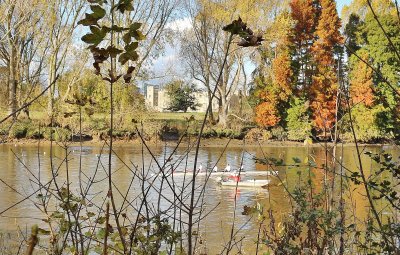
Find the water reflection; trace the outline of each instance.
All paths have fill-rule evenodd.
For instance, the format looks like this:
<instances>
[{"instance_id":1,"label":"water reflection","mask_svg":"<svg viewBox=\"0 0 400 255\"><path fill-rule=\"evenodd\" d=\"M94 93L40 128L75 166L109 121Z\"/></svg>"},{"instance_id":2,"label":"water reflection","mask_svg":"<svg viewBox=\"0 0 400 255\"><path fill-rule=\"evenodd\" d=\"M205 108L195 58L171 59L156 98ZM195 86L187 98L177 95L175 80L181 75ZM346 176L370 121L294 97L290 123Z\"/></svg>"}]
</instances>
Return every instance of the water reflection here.
<instances>
[{"instance_id":1,"label":"water reflection","mask_svg":"<svg viewBox=\"0 0 400 255\"><path fill-rule=\"evenodd\" d=\"M79 176L81 176L83 187L93 175L94 183L90 194L96 194L99 201L106 197L106 183L108 159L107 150L99 146L84 146L81 153L79 146L70 147L67 151L59 147L55 147L51 151L49 146L39 146L32 145L20 146L0 145L0 161L2 165L0 178L8 185L0 184L0 211L5 210L38 189L38 181L45 183L52 179L50 153L54 156L53 167L58 173L57 179L60 185L66 180L66 171L65 156L68 155L68 164L70 172L71 188L73 192L80 193ZM204 248L213 254L221 250L229 237L235 212L235 231L240 230L237 235L237 240L244 237L243 242L247 254L253 254L259 226L256 219L241 214L245 205L252 206L259 202L263 207L272 209L278 222L290 211L289 199L283 185L278 185L278 181L274 180L268 189L239 188L237 191L233 188L218 186L215 181L209 180L204 197L204 205L207 210L215 208L201 224L203 243ZM324 164L332 161L332 155L320 147L307 148L303 147L270 147L262 148L248 147L244 148L234 147L229 147L223 152L223 148L213 147L207 148L201 147L198 162L210 169L216 164L219 169L223 169L229 163L233 169L238 169L243 162L244 170L252 171L279 170L279 177L290 190L299 183L299 172L303 175L307 174L307 168L294 166L294 158L299 158L303 162L312 158L316 163L317 167L312 170L316 190L320 189L325 181L329 182L336 176L330 175L325 179ZM194 151L189 152L189 156L185 157L187 148L179 148L168 162L167 161L174 148L170 146L161 146L152 148L155 159L147 152L142 156L142 147L125 145L115 147L116 156L112 157L114 185L122 195L118 197L120 203L124 194L133 204L138 203L135 199L141 192L138 178L134 178L133 172L151 169L156 173L158 168L155 160L161 165L166 164L168 169L173 166L182 171L186 169L194 169ZM4 213L0 219L0 231L16 232L17 226L29 226L35 223L43 224L40 220L43 216L34 206L35 196L21 203ZM365 218L367 213L367 203L361 188L356 189L352 197L347 199L356 205L356 213L358 217ZM346 146L343 151L338 150L337 155L343 155L343 165L349 169L357 169L354 147ZM269 157L281 159L289 166L271 167L255 162L254 157L262 158ZM165 182L162 191L165 198L173 197L172 191ZM189 183L181 177L174 177L175 184L178 188ZM363 156L363 162L368 172L373 164L369 158ZM166 199L162 199L162 208L167 209L170 204ZM150 194L155 205L159 196L154 192ZM381 147L370 147L366 149L376 152ZM198 184L204 182L206 178L202 177L197 180ZM78 170L81 156L82 172ZM17 190L20 194L16 193L13 189Z\"/></svg>"}]
</instances>

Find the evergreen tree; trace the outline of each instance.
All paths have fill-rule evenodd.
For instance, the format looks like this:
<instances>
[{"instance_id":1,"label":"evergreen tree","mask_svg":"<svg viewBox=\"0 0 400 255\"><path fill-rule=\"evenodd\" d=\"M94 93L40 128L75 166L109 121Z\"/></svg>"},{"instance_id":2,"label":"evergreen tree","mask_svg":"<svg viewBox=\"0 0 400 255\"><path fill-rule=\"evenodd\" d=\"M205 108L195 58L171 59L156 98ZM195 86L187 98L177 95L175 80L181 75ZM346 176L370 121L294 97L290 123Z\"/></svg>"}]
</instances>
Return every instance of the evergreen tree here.
<instances>
[{"instance_id":1,"label":"evergreen tree","mask_svg":"<svg viewBox=\"0 0 400 255\"><path fill-rule=\"evenodd\" d=\"M287 122L288 138L290 140L301 141L305 140L311 136L312 124L309 118L309 106L306 100L300 98L295 97L291 102L290 107L287 111L287 119L286 117Z\"/></svg>"},{"instance_id":2,"label":"evergreen tree","mask_svg":"<svg viewBox=\"0 0 400 255\"><path fill-rule=\"evenodd\" d=\"M364 140L371 139L375 139L377 132L370 132L366 129L360 128L365 126L365 123L370 123L369 126L380 130L379 134L386 137L387 133L398 130L399 112L399 99L390 86L386 83L385 78L395 89L399 89L400 75L400 62L382 30L370 11L364 15L364 19L360 19L354 14L350 15L349 22L346 26L345 32L349 39L347 45L351 52L355 52L357 54L350 54L349 63L349 76L350 94L352 101L356 106L354 110L358 116L354 121L360 137L362 136ZM394 11L396 7L392 4L388 6L386 2L381 8L374 8L380 22L394 44L396 49L400 50L400 27ZM379 71L376 74L364 61ZM370 119L373 115L373 121Z\"/></svg>"},{"instance_id":3,"label":"evergreen tree","mask_svg":"<svg viewBox=\"0 0 400 255\"><path fill-rule=\"evenodd\" d=\"M291 16L295 24L291 34L290 41L293 46L292 57L292 64L294 75L294 79L300 92L305 93L305 91L310 86L313 67L312 66L311 48L315 40L314 35L319 11L314 0L292 0L290 4L291 10Z\"/></svg>"},{"instance_id":4,"label":"evergreen tree","mask_svg":"<svg viewBox=\"0 0 400 255\"><path fill-rule=\"evenodd\" d=\"M174 81L166 85L166 91L168 96L170 100L169 105L167 109L171 111L180 111L187 112L187 109L196 110L199 105L196 103L196 99L194 94L198 91L195 86L196 85L191 84L191 85L187 84L182 81Z\"/></svg>"},{"instance_id":5,"label":"evergreen tree","mask_svg":"<svg viewBox=\"0 0 400 255\"><path fill-rule=\"evenodd\" d=\"M341 23L337 13L335 1L331 0L320 0L321 13L318 21L318 25L315 32L316 40L312 47L313 59L315 66L315 72L312 78L312 84L310 90L311 108L315 127L317 131L326 133L332 129L335 123L336 115L337 83L337 68L335 65L335 54L339 53L341 42L342 44L343 39L339 31L341 27Z\"/></svg>"}]
</instances>

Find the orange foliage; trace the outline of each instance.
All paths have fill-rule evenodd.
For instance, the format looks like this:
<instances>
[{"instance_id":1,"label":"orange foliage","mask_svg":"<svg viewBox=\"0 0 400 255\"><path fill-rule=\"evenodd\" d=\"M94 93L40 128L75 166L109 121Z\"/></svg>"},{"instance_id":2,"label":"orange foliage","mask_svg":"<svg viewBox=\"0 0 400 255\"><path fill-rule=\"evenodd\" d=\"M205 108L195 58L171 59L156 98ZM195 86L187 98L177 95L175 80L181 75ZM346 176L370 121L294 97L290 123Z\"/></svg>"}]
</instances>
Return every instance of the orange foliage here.
<instances>
[{"instance_id":1,"label":"orange foliage","mask_svg":"<svg viewBox=\"0 0 400 255\"><path fill-rule=\"evenodd\" d=\"M368 67L365 63L361 61L357 61L351 72L350 77L350 94L352 101L356 104L361 103L369 107L373 105L374 101L374 96L372 88L373 84L373 78L372 76L373 72L370 67ZM364 52L360 53L360 57L364 60L368 60L368 52Z\"/></svg>"},{"instance_id":2,"label":"orange foliage","mask_svg":"<svg viewBox=\"0 0 400 255\"><path fill-rule=\"evenodd\" d=\"M290 4L291 10L292 19L296 21L294 29L294 33L292 39L292 40L298 47L302 47L303 44L313 38L313 31L315 28L315 24L316 10L313 4L313 0L292 0Z\"/></svg>"},{"instance_id":3,"label":"orange foliage","mask_svg":"<svg viewBox=\"0 0 400 255\"><path fill-rule=\"evenodd\" d=\"M310 90L311 108L313 111L313 117L316 128L320 130L331 129L335 122L337 84L336 69L334 63L334 48L342 43L343 39L339 31L341 23L336 10L335 0L321 0L321 14L319 18L318 25L315 33L317 39L312 48L313 55L315 66L315 73L312 78L312 84Z\"/></svg>"},{"instance_id":4,"label":"orange foliage","mask_svg":"<svg viewBox=\"0 0 400 255\"><path fill-rule=\"evenodd\" d=\"M264 127L272 127L278 124L280 120L279 113L276 107L276 104L267 101L260 104L256 107L255 112L255 119L258 124Z\"/></svg>"},{"instance_id":5,"label":"orange foliage","mask_svg":"<svg viewBox=\"0 0 400 255\"><path fill-rule=\"evenodd\" d=\"M343 38L338 30L341 28L341 22L338 16L336 9L336 5L334 0L321 0L321 13L316 31L317 41L314 43L312 51L316 54L315 59L319 65L324 66L333 65L334 61L333 57L334 47L343 42Z\"/></svg>"},{"instance_id":6,"label":"orange foliage","mask_svg":"<svg viewBox=\"0 0 400 255\"><path fill-rule=\"evenodd\" d=\"M290 2L291 12L291 16L295 23L290 40L295 47L294 56L294 63L296 63L294 71L296 72L294 81L295 80L300 91L309 88L312 74L311 60L311 47L315 39L314 34L316 27L316 22L319 12L319 10L314 0L293 0Z\"/></svg>"},{"instance_id":7,"label":"orange foliage","mask_svg":"<svg viewBox=\"0 0 400 255\"><path fill-rule=\"evenodd\" d=\"M287 101L292 93L292 85L291 78L293 74L293 73L290 66L291 62L288 52L284 52L278 56L274 59L272 64L273 72L273 77L275 85L279 88L278 95L279 99L284 100L282 101Z\"/></svg>"},{"instance_id":8,"label":"orange foliage","mask_svg":"<svg viewBox=\"0 0 400 255\"><path fill-rule=\"evenodd\" d=\"M279 107L281 103L288 101L289 97L292 93L291 80L292 75L292 71L290 67L290 59L289 55L287 51L284 51L274 59L272 63L272 84L268 84L265 89L265 90L260 93L259 97L264 101L256 107L255 111L256 117L255 119L258 124L264 127L272 127L278 124L281 118L280 117Z\"/></svg>"},{"instance_id":9,"label":"orange foliage","mask_svg":"<svg viewBox=\"0 0 400 255\"><path fill-rule=\"evenodd\" d=\"M336 110L337 88L336 82L337 82L335 73L331 71L327 71L323 74L318 74L313 76L313 81L310 96L312 98L311 107L313 114L314 124L317 129L322 130L332 128L335 122Z\"/></svg>"}]
</instances>

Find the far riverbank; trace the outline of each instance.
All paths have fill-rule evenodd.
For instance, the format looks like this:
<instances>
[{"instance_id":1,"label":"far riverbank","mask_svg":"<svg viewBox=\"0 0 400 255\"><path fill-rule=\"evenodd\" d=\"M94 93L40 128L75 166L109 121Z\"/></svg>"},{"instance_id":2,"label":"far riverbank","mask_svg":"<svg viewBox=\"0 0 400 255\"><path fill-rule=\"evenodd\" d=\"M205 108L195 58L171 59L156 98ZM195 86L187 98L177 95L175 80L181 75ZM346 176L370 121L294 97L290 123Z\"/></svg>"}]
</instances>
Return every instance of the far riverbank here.
<instances>
[{"instance_id":1,"label":"far riverbank","mask_svg":"<svg viewBox=\"0 0 400 255\"><path fill-rule=\"evenodd\" d=\"M326 146L331 147L335 146L333 142L319 142L309 143L290 141L276 141L272 140L264 141L258 141L241 139L219 138L202 138L201 140L200 147L218 148L222 148L226 146L233 148L242 147L250 148L267 147L312 147L324 147ZM65 141L61 142L55 141L52 142L46 139L24 139L7 139L1 143L7 145L23 146L25 145L30 146L39 144L44 146L57 145L80 146L80 141ZM141 139L121 139L115 138L113 142L113 146L121 147L130 146L141 146L142 144ZM145 141L146 145L150 147L166 146L176 146L179 141L175 140L164 141L159 139L157 140L153 140ZM94 139L82 141L82 146L101 146L105 144L108 144L109 140L103 140ZM178 147L187 147L189 141L192 145L196 143L197 137L193 137L189 138L183 138ZM358 145L363 147L366 146L374 146L378 147L385 146L394 146L393 144L387 143L359 143ZM348 147L352 147L356 144L344 141L343 146ZM337 145L342 146L341 141Z\"/></svg>"}]
</instances>

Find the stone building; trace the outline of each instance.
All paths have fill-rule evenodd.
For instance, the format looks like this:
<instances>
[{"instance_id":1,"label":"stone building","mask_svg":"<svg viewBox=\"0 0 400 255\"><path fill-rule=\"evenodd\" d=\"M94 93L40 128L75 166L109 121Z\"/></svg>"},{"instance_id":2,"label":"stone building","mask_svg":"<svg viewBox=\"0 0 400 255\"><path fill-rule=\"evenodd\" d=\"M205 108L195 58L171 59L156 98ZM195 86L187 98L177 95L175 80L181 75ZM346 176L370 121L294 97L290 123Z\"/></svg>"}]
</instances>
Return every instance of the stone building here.
<instances>
[{"instance_id":1,"label":"stone building","mask_svg":"<svg viewBox=\"0 0 400 255\"><path fill-rule=\"evenodd\" d=\"M146 105L149 109L161 112L166 112L169 105L169 97L166 91L157 85L151 85L147 84L144 88L145 99ZM208 105L208 97L207 92L203 91L199 91L194 93L196 101L199 105L196 111L192 112L206 112ZM218 102L216 98L214 98L213 103L213 110L218 109ZM189 108L188 111L192 111Z\"/></svg>"}]
</instances>

